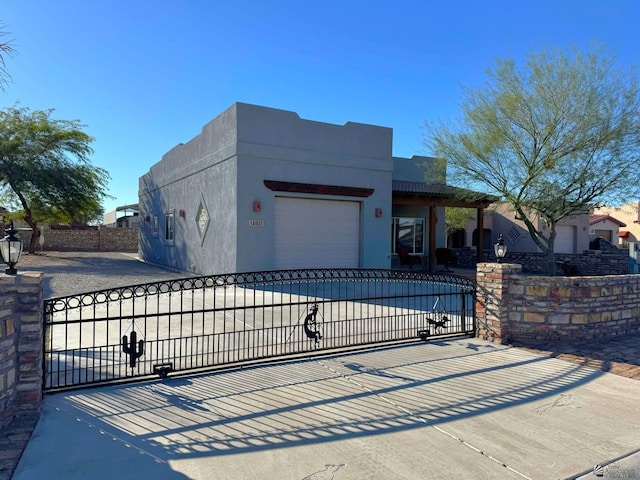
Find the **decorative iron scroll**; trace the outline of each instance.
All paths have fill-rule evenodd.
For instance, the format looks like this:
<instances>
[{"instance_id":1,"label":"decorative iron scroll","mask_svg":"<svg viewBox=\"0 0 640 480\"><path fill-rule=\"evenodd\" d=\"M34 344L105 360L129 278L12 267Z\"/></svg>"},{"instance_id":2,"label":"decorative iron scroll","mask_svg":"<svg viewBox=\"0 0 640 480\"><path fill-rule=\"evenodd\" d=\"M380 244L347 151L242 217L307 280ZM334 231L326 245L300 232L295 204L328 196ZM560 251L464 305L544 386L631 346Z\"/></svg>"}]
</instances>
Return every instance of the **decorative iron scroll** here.
<instances>
[{"instance_id":1,"label":"decorative iron scroll","mask_svg":"<svg viewBox=\"0 0 640 480\"><path fill-rule=\"evenodd\" d=\"M412 281L458 285L466 292L475 292L475 280L453 275L424 273L426 272L379 269L301 269L299 270L281 270L212 275L132 285L56 298L49 299L44 302L45 315L50 315L56 312L138 298L143 298L165 293L229 286L250 286L256 284L271 284L285 281L326 280L371 280Z\"/></svg>"},{"instance_id":2,"label":"decorative iron scroll","mask_svg":"<svg viewBox=\"0 0 640 480\"><path fill-rule=\"evenodd\" d=\"M44 388L50 390L156 375L165 378L172 373L312 353L319 350L358 348L364 345L410 340L417 337L426 339L447 335L469 335L475 331L475 281L460 276L380 269L348 269L332 268L244 272L185 278L121 287L44 300L45 369Z\"/></svg>"}]
</instances>

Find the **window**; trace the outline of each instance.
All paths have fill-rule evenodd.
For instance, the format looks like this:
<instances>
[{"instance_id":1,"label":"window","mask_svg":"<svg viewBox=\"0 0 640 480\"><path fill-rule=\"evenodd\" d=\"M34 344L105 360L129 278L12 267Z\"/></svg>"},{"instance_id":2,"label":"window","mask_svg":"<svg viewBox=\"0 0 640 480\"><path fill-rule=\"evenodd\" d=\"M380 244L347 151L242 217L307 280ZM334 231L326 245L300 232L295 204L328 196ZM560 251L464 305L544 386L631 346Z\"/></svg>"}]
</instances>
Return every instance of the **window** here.
<instances>
[{"instance_id":1,"label":"window","mask_svg":"<svg viewBox=\"0 0 640 480\"><path fill-rule=\"evenodd\" d=\"M406 248L409 254L424 254L424 232L425 218L412 218L394 217L392 221L392 253L397 253L400 248Z\"/></svg>"},{"instance_id":2,"label":"window","mask_svg":"<svg viewBox=\"0 0 640 480\"><path fill-rule=\"evenodd\" d=\"M171 242L174 240L174 226L175 228L174 219L174 212L170 212L165 214L165 240Z\"/></svg>"},{"instance_id":3,"label":"window","mask_svg":"<svg viewBox=\"0 0 640 480\"><path fill-rule=\"evenodd\" d=\"M157 237L158 236L159 228L158 216L156 215L154 215L152 221L152 233L154 237Z\"/></svg>"},{"instance_id":4,"label":"window","mask_svg":"<svg viewBox=\"0 0 640 480\"><path fill-rule=\"evenodd\" d=\"M600 230L596 229L594 233L596 237L598 237L602 238L611 243L612 243L612 231L610 230Z\"/></svg>"}]
</instances>

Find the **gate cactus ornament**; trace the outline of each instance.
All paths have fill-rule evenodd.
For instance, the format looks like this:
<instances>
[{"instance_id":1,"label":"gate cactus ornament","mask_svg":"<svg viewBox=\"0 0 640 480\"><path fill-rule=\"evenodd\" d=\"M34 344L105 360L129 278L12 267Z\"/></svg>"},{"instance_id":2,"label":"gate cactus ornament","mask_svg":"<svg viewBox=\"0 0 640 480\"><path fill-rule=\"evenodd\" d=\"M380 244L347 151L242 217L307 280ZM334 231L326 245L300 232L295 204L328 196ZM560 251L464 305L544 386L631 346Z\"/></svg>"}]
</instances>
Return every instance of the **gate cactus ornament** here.
<instances>
[{"instance_id":1,"label":"gate cactus ornament","mask_svg":"<svg viewBox=\"0 0 640 480\"><path fill-rule=\"evenodd\" d=\"M134 329L131 333L129 343L126 334L122 338L122 349L125 354L129 356L129 364L132 369L136 366L136 360L141 357L144 353L144 340L139 340L137 343L137 335Z\"/></svg>"}]
</instances>

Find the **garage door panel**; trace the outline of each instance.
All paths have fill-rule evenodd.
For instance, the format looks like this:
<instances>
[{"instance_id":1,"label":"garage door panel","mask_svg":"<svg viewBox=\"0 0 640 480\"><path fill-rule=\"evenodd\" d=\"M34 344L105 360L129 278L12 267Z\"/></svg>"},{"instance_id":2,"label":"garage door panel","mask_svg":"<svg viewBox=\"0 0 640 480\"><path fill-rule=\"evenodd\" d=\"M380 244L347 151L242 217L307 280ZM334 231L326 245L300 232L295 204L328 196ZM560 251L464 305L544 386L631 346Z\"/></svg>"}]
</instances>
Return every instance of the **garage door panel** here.
<instances>
[{"instance_id":1,"label":"garage door panel","mask_svg":"<svg viewBox=\"0 0 640 480\"><path fill-rule=\"evenodd\" d=\"M333 267L350 268L357 268L359 264L359 202L306 199L278 197L276 201L275 242L275 264L278 269L299 268L329 268Z\"/></svg>"},{"instance_id":2,"label":"garage door panel","mask_svg":"<svg viewBox=\"0 0 640 480\"><path fill-rule=\"evenodd\" d=\"M576 231L576 227L569 225L560 225L556 227L556 238L554 244L554 253L568 253L570 254L575 253Z\"/></svg>"}]
</instances>

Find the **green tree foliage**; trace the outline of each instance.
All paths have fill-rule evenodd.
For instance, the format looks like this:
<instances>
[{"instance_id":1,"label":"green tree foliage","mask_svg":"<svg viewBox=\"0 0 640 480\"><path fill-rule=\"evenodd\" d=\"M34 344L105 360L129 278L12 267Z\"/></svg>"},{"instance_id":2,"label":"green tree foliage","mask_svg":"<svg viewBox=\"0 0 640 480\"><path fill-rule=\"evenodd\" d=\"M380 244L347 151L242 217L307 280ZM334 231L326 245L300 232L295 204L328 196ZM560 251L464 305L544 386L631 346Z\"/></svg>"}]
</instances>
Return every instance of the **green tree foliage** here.
<instances>
[{"instance_id":1,"label":"green tree foliage","mask_svg":"<svg viewBox=\"0 0 640 480\"><path fill-rule=\"evenodd\" d=\"M469 208L451 207L447 207L445 210L445 220L447 236L457 230L464 229L467 225L475 216L475 211Z\"/></svg>"},{"instance_id":2,"label":"green tree foliage","mask_svg":"<svg viewBox=\"0 0 640 480\"><path fill-rule=\"evenodd\" d=\"M524 69L518 69L512 60L498 61L495 70L488 72L488 82L478 89L465 91L460 120L452 123L440 122L425 124L425 143L437 155L447 160L451 178L461 179L464 186L481 186L508 202L515 210L517 218L524 222L533 240L548 257L550 273L556 273L553 258L557 222L603 204L618 204L638 197L640 187L638 161L640 153L640 96L635 72L616 69L615 58L603 56L600 52L582 53L575 49L564 51L555 49L551 51L528 55ZM538 229L538 217L547 228Z\"/></svg>"},{"instance_id":3,"label":"green tree foliage","mask_svg":"<svg viewBox=\"0 0 640 480\"><path fill-rule=\"evenodd\" d=\"M52 221L67 223L88 218L92 219L102 212L101 202L106 196L106 189L109 178L107 171L90 164L89 157L92 153L90 143L94 140L81 130L82 126L78 121L58 120L52 118L53 111L30 111L25 108L12 107L0 111L0 189L3 189L4 198L10 197L20 210L25 221L34 230L28 251L34 253L40 234L37 222Z\"/></svg>"}]
</instances>

